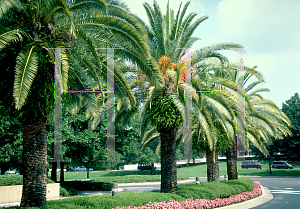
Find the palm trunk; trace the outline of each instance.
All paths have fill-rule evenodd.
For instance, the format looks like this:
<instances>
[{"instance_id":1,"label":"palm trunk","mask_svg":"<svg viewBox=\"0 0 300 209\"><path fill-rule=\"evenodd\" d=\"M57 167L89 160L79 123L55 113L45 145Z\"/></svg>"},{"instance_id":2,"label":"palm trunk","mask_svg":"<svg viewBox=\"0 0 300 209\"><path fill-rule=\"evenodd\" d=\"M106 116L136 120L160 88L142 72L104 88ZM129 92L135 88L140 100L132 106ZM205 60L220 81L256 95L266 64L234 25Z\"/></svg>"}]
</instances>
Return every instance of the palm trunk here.
<instances>
[{"instance_id":1,"label":"palm trunk","mask_svg":"<svg viewBox=\"0 0 300 209\"><path fill-rule=\"evenodd\" d=\"M161 192L168 193L176 193L177 191L177 175L176 154L176 128L172 128L174 129L168 130L164 129L160 130L161 144Z\"/></svg>"},{"instance_id":2,"label":"palm trunk","mask_svg":"<svg viewBox=\"0 0 300 209\"><path fill-rule=\"evenodd\" d=\"M230 147L226 150L227 166L227 170L228 180L231 180L238 179L237 170L237 158L236 149L236 145L232 145L234 146Z\"/></svg>"},{"instance_id":3,"label":"palm trunk","mask_svg":"<svg viewBox=\"0 0 300 209\"><path fill-rule=\"evenodd\" d=\"M210 150L208 147L206 151L207 171L207 181L210 182L220 182L219 174L218 157L218 151L214 150Z\"/></svg>"},{"instance_id":4,"label":"palm trunk","mask_svg":"<svg viewBox=\"0 0 300 209\"><path fill-rule=\"evenodd\" d=\"M24 167L23 178L23 186L22 197L20 207L31 206L29 207L46 206L46 193L47 181L46 183L47 175L46 176L47 168L47 149L46 126L46 118L41 118L31 123L23 124L23 163Z\"/></svg>"},{"instance_id":5,"label":"palm trunk","mask_svg":"<svg viewBox=\"0 0 300 209\"><path fill-rule=\"evenodd\" d=\"M60 169L61 167L60 176L60 183L63 183L64 181L64 162L60 162Z\"/></svg>"},{"instance_id":6,"label":"palm trunk","mask_svg":"<svg viewBox=\"0 0 300 209\"><path fill-rule=\"evenodd\" d=\"M51 180L54 180L52 181L57 182L57 162L52 162L52 167L51 176Z\"/></svg>"}]
</instances>

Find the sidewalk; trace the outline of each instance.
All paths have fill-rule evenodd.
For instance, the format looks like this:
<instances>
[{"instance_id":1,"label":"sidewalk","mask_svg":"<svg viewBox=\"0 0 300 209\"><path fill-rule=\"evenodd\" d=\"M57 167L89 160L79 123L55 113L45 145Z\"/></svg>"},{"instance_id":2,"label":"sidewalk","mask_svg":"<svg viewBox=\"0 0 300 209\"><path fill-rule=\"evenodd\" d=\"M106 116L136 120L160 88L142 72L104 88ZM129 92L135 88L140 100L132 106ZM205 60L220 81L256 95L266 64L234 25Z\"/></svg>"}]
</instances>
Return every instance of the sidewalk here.
<instances>
[{"instance_id":1,"label":"sidewalk","mask_svg":"<svg viewBox=\"0 0 300 209\"><path fill-rule=\"evenodd\" d=\"M231 205L220 207L218 208L223 209L238 209L242 208L245 209L252 208L265 203L273 199L273 195L267 187L262 187L261 185L262 191L262 195L253 199L248 200L243 202ZM57 200L69 198L88 196L97 196L112 195L112 191L78 191L78 195L69 197L58 197L60 198L47 199L47 201ZM160 182L147 182L143 183L121 183L117 185L124 186L126 185L131 186L147 185L160 184ZM20 206L20 202L16 202L12 203L0 204L0 208L5 207ZM178 180L179 185L180 184L185 183L195 182L195 178L191 177L190 179L184 180ZM123 188L119 188L118 190L119 192L123 192Z\"/></svg>"}]
</instances>

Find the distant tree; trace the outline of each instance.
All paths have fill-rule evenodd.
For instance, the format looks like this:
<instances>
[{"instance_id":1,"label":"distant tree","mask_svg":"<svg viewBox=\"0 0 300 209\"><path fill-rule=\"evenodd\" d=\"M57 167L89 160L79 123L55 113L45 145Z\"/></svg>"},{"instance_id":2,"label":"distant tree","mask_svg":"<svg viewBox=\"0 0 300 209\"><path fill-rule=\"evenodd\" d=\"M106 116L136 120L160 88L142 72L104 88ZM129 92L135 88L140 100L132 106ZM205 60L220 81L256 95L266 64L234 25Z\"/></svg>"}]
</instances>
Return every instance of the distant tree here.
<instances>
[{"instance_id":1,"label":"distant tree","mask_svg":"<svg viewBox=\"0 0 300 209\"><path fill-rule=\"evenodd\" d=\"M17 119L16 119L12 117L3 115L2 110L2 106L0 106L0 163L1 175L5 173L5 171L9 169L10 168L16 168L20 170L22 162L22 142L23 136L22 138L23 131L22 126Z\"/></svg>"},{"instance_id":2,"label":"distant tree","mask_svg":"<svg viewBox=\"0 0 300 209\"><path fill-rule=\"evenodd\" d=\"M293 135L288 137L286 137L282 140L280 141L283 143L278 144L280 148L280 152L285 153L289 158L293 158L298 160L299 162L300 158L300 107L300 100L299 95L300 94L296 93L288 100L286 100L286 102L282 104L282 110L287 117L291 120L291 124L290 131L291 131Z\"/></svg>"}]
</instances>

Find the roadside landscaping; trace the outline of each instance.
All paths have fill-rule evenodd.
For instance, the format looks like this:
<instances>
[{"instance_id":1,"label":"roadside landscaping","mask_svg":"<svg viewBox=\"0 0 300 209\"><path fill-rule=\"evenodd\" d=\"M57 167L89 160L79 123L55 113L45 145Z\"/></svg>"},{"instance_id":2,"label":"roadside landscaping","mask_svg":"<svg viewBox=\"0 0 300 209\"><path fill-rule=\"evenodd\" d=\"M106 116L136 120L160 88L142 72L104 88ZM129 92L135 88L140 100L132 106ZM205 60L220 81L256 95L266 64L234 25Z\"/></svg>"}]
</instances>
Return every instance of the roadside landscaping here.
<instances>
[{"instance_id":1,"label":"roadside landscaping","mask_svg":"<svg viewBox=\"0 0 300 209\"><path fill-rule=\"evenodd\" d=\"M59 209L60 208L97 208L101 209L108 208L106 209L116 208L145 208L149 209L160 208L168 208L167 206L175 208L194 208L202 206L209 208L231 204L252 198L253 198L261 194L260 186L259 182L253 182L253 180L245 178L242 178L238 180L227 181L223 180L219 183L211 182L201 182L200 186L194 183L179 185L177 194L160 193L159 191L145 192L138 193L136 192L123 192L118 194L118 196L113 196L109 195L105 196L81 197L76 197L60 200L47 201L47 208ZM14 208L21 208L19 207L11 207Z\"/></svg>"}]
</instances>

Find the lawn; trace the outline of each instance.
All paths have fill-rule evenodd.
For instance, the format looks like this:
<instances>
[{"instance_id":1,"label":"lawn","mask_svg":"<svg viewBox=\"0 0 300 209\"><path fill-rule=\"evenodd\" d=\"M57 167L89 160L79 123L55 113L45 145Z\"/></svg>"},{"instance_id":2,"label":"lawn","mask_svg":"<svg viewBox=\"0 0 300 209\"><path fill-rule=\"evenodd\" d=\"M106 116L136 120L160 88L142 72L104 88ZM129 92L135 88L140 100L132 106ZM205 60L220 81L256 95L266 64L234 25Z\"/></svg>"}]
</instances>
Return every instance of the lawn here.
<instances>
[{"instance_id":1,"label":"lawn","mask_svg":"<svg viewBox=\"0 0 300 209\"><path fill-rule=\"evenodd\" d=\"M156 171L156 175L150 175L150 171L90 171L90 179L97 179L98 181L107 182L123 183L140 182L147 182L160 181L160 171ZM269 169L267 161L260 161L263 165L263 169L241 169L241 162L238 162L238 174L244 176L300 176L300 164L292 164L294 168L293 170L281 169L272 169L272 174L267 174L267 169ZM193 166L178 168L177 177L178 175L178 180L187 179L190 177L206 177L206 165L200 165L196 166ZM65 172L65 181L88 179L86 177L86 172ZM226 162L219 162L219 172L221 177L227 174Z\"/></svg>"}]
</instances>

